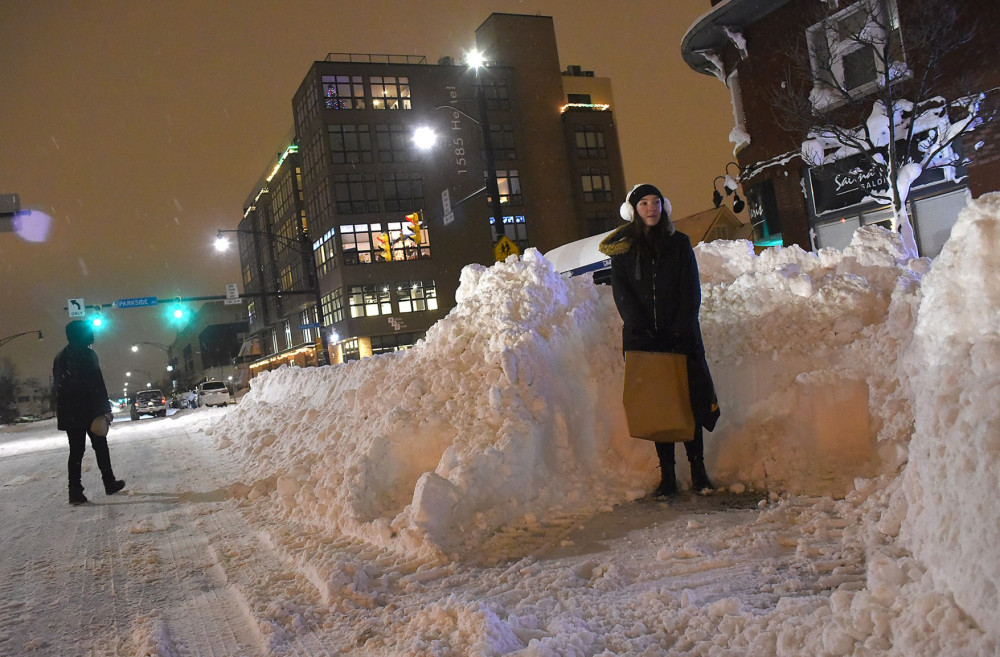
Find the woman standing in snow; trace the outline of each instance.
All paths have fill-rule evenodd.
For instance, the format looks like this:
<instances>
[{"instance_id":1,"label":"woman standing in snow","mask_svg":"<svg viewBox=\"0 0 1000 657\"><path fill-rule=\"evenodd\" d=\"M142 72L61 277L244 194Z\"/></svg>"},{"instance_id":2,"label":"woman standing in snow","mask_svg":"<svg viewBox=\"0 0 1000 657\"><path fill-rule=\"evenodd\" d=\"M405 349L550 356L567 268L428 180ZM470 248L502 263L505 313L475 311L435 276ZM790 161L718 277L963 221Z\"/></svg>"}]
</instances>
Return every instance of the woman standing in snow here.
<instances>
[{"instance_id":1,"label":"woman standing in snow","mask_svg":"<svg viewBox=\"0 0 1000 657\"><path fill-rule=\"evenodd\" d=\"M705 472L703 429L713 430L720 414L706 358L699 322L701 294L697 263L689 238L676 230L669 217L671 205L654 185L640 184L632 188L621 208L621 215L628 223L615 231L602 241L599 251L611 257L611 279L614 298L624 324L622 334L623 350L678 353L686 355L691 404L696 425L693 439L684 443L691 470L692 490L703 493L715 488ZM673 495L678 491L675 470L674 443L655 442L661 470L661 482L653 494L658 497Z\"/></svg>"}]
</instances>

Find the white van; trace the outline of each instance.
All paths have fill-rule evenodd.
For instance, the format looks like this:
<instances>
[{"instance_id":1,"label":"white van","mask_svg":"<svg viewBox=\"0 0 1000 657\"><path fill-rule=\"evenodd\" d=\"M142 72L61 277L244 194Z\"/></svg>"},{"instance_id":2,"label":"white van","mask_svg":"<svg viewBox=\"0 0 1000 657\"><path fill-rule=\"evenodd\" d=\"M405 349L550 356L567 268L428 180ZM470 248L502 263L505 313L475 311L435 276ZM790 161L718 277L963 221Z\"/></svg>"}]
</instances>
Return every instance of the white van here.
<instances>
[{"instance_id":1,"label":"white van","mask_svg":"<svg viewBox=\"0 0 1000 657\"><path fill-rule=\"evenodd\" d=\"M225 383L220 381L210 381L199 384L198 389L197 402L198 406L226 406L230 400L230 396L229 391Z\"/></svg>"},{"instance_id":2,"label":"white van","mask_svg":"<svg viewBox=\"0 0 1000 657\"><path fill-rule=\"evenodd\" d=\"M613 230L559 246L544 254L544 257L552 263L556 271L569 276L592 275L595 283L600 284L610 284L611 259L599 251L600 242L613 232Z\"/></svg>"}]
</instances>

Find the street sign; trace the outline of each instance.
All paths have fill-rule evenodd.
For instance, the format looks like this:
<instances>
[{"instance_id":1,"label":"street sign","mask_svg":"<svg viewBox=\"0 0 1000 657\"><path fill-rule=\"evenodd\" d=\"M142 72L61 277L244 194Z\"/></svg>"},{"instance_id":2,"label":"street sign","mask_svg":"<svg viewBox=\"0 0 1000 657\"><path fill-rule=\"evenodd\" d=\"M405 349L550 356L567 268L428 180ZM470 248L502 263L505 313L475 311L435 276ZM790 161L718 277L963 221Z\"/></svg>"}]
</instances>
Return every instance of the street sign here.
<instances>
[{"instance_id":1,"label":"street sign","mask_svg":"<svg viewBox=\"0 0 1000 657\"><path fill-rule=\"evenodd\" d=\"M520 255L520 250L515 243L506 236L502 236L495 246L494 251L495 258L497 262L504 262L509 255Z\"/></svg>"},{"instance_id":2,"label":"street sign","mask_svg":"<svg viewBox=\"0 0 1000 657\"><path fill-rule=\"evenodd\" d=\"M237 305L243 303L243 300L238 297L236 298L228 298L224 299L224 305Z\"/></svg>"},{"instance_id":3,"label":"street sign","mask_svg":"<svg viewBox=\"0 0 1000 657\"><path fill-rule=\"evenodd\" d=\"M145 307L157 305L158 301L157 297L153 296L151 297L129 298L119 299L112 303L112 307L121 309L124 308Z\"/></svg>"},{"instance_id":4,"label":"street sign","mask_svg":"<svg viewBox=\"0 0 1000 657\"><path fill-rule=\"evenodd\" d=\"M307 329L320 328L321 324L317 322L301 324L297 327L300 329Z\"/></svg>"},{"instance_id":5,"label":"street sign","mask_svg":"<svg viewBox=\"0 0 1000 657\"><path fill-rule=\"evenodd\" d=\"M443 208L443 213L446 217L452 214L452 208L450 200L450 192L446 187L441 193L442 202Z\"/></svg>"},{"instance_id":6,"label":"street sign","mask_svg":"<svg viewBox=\"0 0 1000 657\"><path fill-rule=\"evenodd\" d=\"M226 299L239 299L239 294L237 284L226 284Z\"/></svg>"},{"instance_id":7,"label":"street sign","mask_svg":"<svg viewBox=\"0 0 1000 657\"><path fill-rule=\"evenodd\" d=\"M67 306L69 314L69 317L83 317L85 314L85 309L84 298L72 298L68 299Z\"/></svg>"}]
</instances>

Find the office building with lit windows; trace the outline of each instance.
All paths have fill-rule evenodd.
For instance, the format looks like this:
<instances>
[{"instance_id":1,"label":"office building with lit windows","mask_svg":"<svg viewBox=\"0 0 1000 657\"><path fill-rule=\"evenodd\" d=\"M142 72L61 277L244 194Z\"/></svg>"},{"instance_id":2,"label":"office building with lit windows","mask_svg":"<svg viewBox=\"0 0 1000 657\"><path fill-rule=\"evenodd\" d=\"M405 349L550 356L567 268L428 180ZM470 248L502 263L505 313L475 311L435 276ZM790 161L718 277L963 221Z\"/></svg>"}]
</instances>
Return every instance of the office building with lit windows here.
<instances>
[{"instance_id":1,"label":"office building with lit windows","mask_svg":"<svg viewBox=\"0 0 1000 657\"><path fill-rule=\"evenodd\" d=\"M486 63L477 69L444 56L433 64L418 56L332 54L312 65L293 98L294 135L249 196L239 228L240 255L253 339L243 353L253 353L256 372L286 363L342 362L411 346L454 306L461 269L472 262L487 265L533 246L543 252L565 243L609 230L619 223L618 205L626 192L609 81L573 65L561 71L552 17L493 14L476 30L476 44ZM417 148L413 136L422 127L438 136L428 149ZM495 174L497 200L490 192Z\"/></svg>"}]
</instances>

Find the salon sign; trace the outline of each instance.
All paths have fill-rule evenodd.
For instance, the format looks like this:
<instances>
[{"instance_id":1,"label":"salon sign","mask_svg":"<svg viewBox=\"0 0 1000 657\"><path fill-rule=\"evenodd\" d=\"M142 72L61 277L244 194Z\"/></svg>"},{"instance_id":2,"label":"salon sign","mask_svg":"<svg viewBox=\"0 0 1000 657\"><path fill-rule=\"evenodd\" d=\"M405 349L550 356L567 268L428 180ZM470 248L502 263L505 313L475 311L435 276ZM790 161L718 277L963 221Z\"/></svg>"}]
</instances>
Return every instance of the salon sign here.
<instances>
[{"instance_id":1,"label":"salon sign","mask_svg":"<svg viewBox=\"0 0 1000 657\"><path fill-rule=\"evenodd\" d=\"M809 169L808 176L815 216L848 208L868 202L874 202L883 205L888 204L888 184L884 167L877 166L861 153L829 164ZM911 186L912 189L940 182L946 178L942 168L932 168L924 170Z\"/></svg>"}]
</instances>

